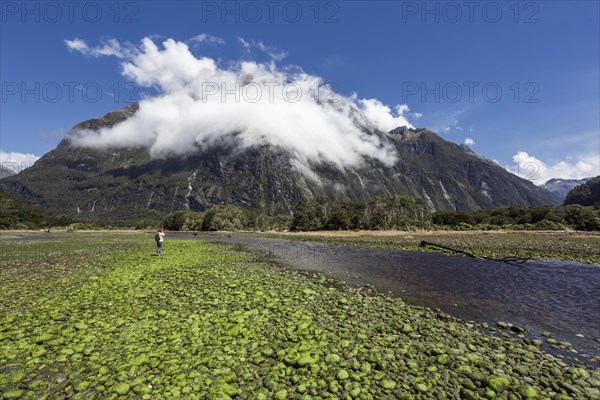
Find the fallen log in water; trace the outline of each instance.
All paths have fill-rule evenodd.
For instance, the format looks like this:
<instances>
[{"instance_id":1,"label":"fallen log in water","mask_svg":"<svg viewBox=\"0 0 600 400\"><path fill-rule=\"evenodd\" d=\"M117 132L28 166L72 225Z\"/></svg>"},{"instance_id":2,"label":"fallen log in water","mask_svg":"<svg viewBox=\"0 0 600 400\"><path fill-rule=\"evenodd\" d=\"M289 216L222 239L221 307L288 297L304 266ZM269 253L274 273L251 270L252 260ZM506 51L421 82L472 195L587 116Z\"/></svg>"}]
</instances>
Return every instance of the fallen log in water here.
<instances>
[{"instance_id":1,"label":"fallen log in water","mask_svg":"<svg viewBox=\"0 0 600 400\"><path fill-rule=\"evenodd\" d=\"M484 256L480 256L469 252L430 242L426 241L421 241L418 247L423 247L427 246L440 248L446 250L466 255L473 258L486 260L506 262L510 263L511 262L522 264L530 260L530 257L524 258L523 257L509 256L501 258L495 258Z\"/></svg>"}]
</instances>

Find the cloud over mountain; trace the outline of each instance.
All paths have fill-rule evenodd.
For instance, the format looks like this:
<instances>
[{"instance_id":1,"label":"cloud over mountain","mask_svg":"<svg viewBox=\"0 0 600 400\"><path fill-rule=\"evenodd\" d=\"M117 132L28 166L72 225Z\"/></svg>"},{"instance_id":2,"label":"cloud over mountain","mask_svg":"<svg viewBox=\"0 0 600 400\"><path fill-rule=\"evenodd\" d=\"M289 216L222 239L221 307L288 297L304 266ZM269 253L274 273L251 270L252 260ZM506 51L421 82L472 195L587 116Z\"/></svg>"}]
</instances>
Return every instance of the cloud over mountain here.
<instances>
[{"instance_id":1,"label":"cloud over mountain","mask_svg":"<svg viewBox=\"0 0 600 400\"><path fill-rule=\"evenodd\" d=\"M463 144L469 146L473 146L475 143L475 141L471 138L466 137L463 143Z\"/></svg>"},{"instance_id":2,"label":"cloud over mountain","mask_svg":"<svg viewBox=\"0 0 600 400\"><path fill-rule=\"evenodd\" d=\"M396 161L396 153L391 145L368 131L376 129L386 132L398 126L412 126L407 118L408 107L404 105L389 106L376 99L361 99L355 94L345 96L337 93L319 77L305 73L299 66L280 66L272 56L270 62L239 61L223 67L210 57L198 57L191 52L187 44L173 39L166 39L160 47L151 38L144 38L138 47L111 39L96 47L90 47L81 39L65 40L68 47L85 55L99 56L113 56L121 60L121 73L141 87L154 89L159 94L142 100L135 116L115 126L94 131L71 132L70 139L73 144L98 148L146 146L154 157L189 154L215 143L235 141L245 147L263 144L278 146L288 151L299 161L326 161L342 166L359 164L364 156L375 158L389 165Z\"/></svg>"}]
</instances>

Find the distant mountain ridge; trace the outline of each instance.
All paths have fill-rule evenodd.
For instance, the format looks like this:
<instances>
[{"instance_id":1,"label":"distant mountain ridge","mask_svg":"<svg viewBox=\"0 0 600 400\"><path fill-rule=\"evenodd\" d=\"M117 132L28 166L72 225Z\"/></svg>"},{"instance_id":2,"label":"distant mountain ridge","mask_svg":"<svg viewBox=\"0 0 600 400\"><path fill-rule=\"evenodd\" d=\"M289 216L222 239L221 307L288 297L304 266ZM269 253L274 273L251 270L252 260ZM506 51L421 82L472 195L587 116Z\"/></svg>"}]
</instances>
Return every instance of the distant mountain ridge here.
<instances>
[{"instance_id":1,"label":"distant mountain ridge","mask_svg":"<svg viewBox=\"0 0 600 400\"><path fill-rule=\"evenodd\" d=\"M52 214L62 214L81 219L119 223L129 223L144 218L158 218L169 212L183 209L202 210L217 204L232 204L260 208L269 213L290 213L300 198L313 199L321 195L336 199L368 199L377 195L407 195L423 199L432 210L471 210L507 206L534 206L559 203L558 199L548 191L510 173L495 163L439 136L430 130L400 127L387 133L379 131L367 132L394 147L399 159L393 166L387 166L375 159L365 157L362 165L341 169L330 163L313 163L306 167L294 161L290 153L278 147L267 145L244 148L235 144L219 145L184 158L153 159L146 148L113 148L106 150L73 147L67 139L38 160L34 166L0 182L0 187L31 200ZM95 129L120 123L136 113L137 104L101 117L82 122L73 129Z\"/></svg>"},{"instance_id":2,"label":"distant mountain ridge","mask_svg":"<svg viewBox=\"0 0 600 400\"><path fill-rule=\"evenodd\" d=\"M553 193L562 201L565 199L569 191L570 191L575 187L588 181L591 177L587 178L579 179L569 179L553 178L544 183L541 187Z\"/></svg>"}]
</instances>

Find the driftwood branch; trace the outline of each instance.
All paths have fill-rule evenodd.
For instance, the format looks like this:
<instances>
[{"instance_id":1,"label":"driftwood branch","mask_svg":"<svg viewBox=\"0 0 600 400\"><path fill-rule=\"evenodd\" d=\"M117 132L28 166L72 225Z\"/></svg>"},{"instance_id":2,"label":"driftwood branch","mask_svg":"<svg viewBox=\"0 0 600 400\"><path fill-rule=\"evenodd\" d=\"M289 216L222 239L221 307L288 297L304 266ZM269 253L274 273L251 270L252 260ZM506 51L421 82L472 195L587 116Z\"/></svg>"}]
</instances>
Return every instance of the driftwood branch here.
<instances>
[{"instance_id":1,"label":"driftwood branch","mask_svg":"<svg viewBox=\"0 0 600 400\"><path fill-rule=\"evenodd\" d=\"M434 243L425 241L421 241L418 247L427 247L425 246L435 247L450 251L456 253L463 254L473 258L485 260L505 262L509 263L513 262L515 263L522 264L530 260L530 257L525 258L521 257L511 256L500 258L495 258L484 256L479 256L470 252L465 251Z\"/></svg>"}]
</instances>

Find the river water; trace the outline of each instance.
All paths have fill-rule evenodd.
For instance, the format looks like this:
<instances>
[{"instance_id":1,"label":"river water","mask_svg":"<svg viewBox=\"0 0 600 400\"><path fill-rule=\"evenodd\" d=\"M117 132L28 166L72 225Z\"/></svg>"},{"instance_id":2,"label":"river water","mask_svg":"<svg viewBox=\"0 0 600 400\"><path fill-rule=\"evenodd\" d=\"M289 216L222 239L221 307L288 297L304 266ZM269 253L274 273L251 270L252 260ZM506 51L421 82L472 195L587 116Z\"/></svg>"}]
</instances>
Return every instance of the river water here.
<instances>
[{"instance_id":1,"label":"river water","mask_svg":"<svg viewBox=\"0 0 600 400\"><path fill-rule=\"evenodd\" d=\"M235 236L198 236L197 239L222 242L239 245L248 250L269 251L272 261L291 268L307 271L317 271L351 285L371 284L379 291L402 299L409 303L439 309L468 321L486 322L493 326L499 321L509 322L527 329L529 338L541 338L541 332L549 331L555 339L569 341L577 351L594 356L600 355L600 266L574 262L537 260L520 265L426 252L394 251L383 249L333 245L321 243L270 238ZM544 349L555 353L544 341ZM570 352L567 356L578 356Z\"/></svg>"}]
</instances>

